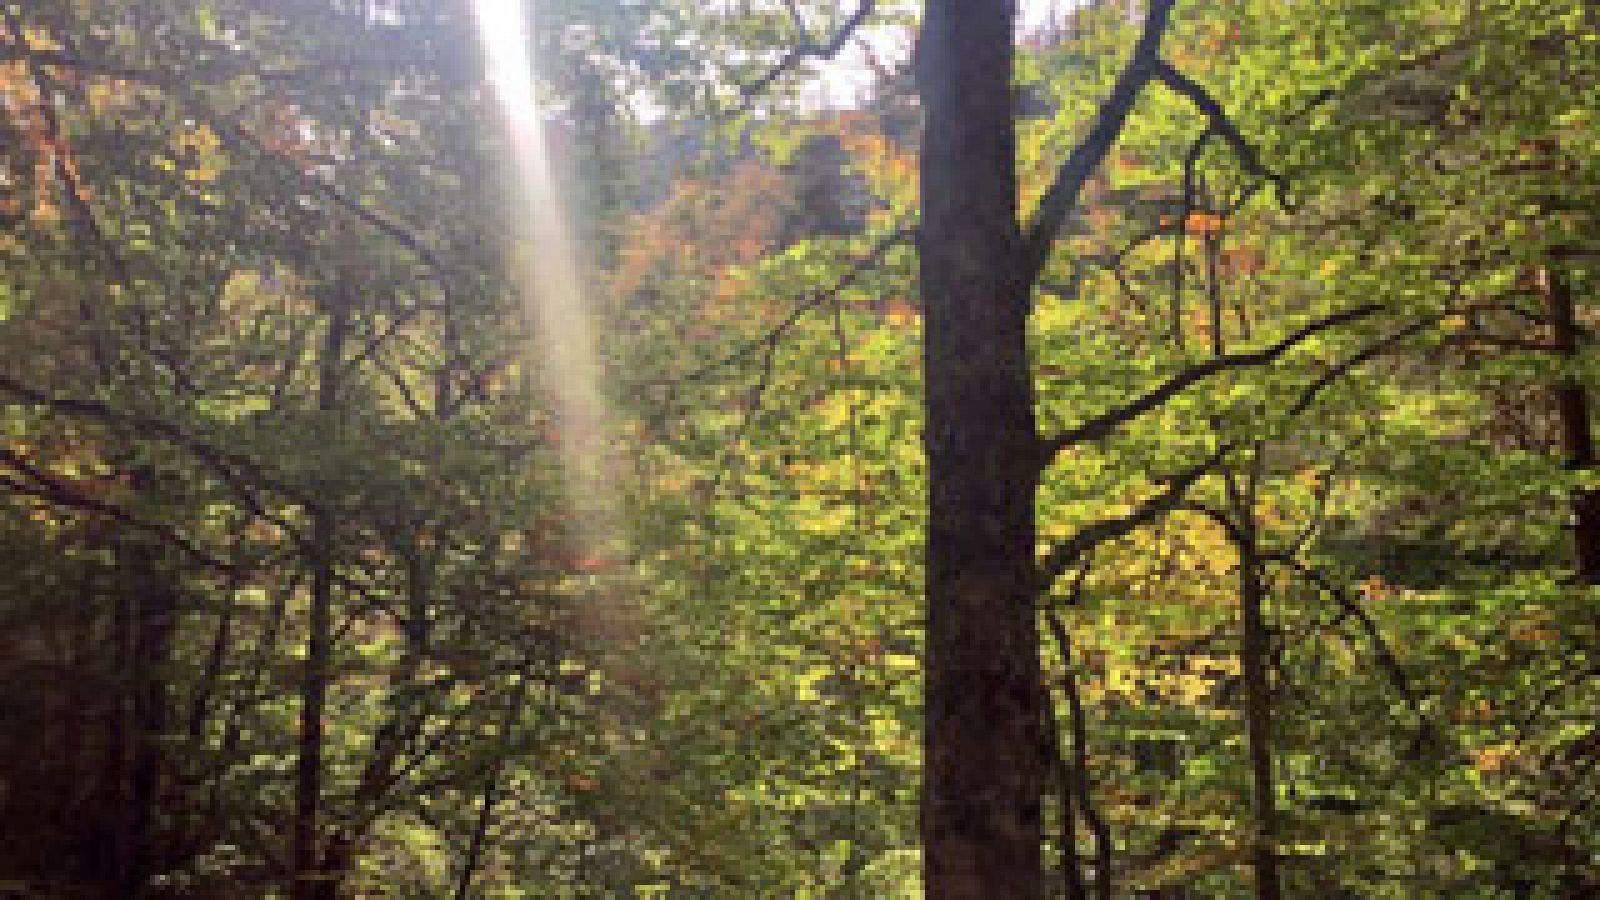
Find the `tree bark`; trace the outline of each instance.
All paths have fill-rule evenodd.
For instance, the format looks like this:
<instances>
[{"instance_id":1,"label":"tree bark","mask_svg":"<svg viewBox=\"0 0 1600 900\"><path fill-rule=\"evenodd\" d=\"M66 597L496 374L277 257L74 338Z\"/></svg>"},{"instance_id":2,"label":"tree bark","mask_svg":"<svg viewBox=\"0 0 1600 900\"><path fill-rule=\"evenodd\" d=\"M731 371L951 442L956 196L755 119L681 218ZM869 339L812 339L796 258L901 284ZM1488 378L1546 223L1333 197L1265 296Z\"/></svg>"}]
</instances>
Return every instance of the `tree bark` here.
<instances>
[{"instance_id":1,"label":"tree bark","mask_svg":"<svg viewBox=\"0 0 1600 900\"><path fill-rule=\"evenodd\" d=\"M1576 471L1593 471L1597 463L1591 424L1587 389L1574 377L1566 375L1555 385L1554 394L1560 423L1562 451L1567 466ZM1580 488L1571 494L1576 578L1582 585L1600 584L1600 491ZM1579 331L1569 283L1558 269L1546 268L1542 278L1552 342L1563 362L1572 363L1578 355Z\"/></svg>"},{"instance_id":2,"label":"tree bark","mask_svg":"<svg viewBox=\"0 0 1600 900\"><path fill-rule=\"evenodd\" d=\"M170 700L164 671L169 661L177 611L177 597L152 548L132 539L117 547L117 557L126 578L118 587L112 627L115 667L120 680L108 725L107 797L114 805L108 838L110 865L107 879L118 897L144 897L157 862L156 829L164 764L160 738L169 727Z\"/></svg>"},{"instance_id":3,"label":"tree bark","mask_svg":"<svg viewBox=\"0 0 1600 900\"><path fill-rule=\"evenodd\" d=\"M921 824L926 896L933 898L1031 898L1041 896L1041 797L1046 764L1037 622L1034 504L1038 475L1038 446L1026 330L1029 287L1022 273L1022 240L1017 218L1012 86L1014 3L1009 0L928 0L918 53L925 124L921 163L922 217L919 235L921 291L925 310L924 357L927 414L924 438L929 467L924 772Z\"/></svg>"},{"instance_id":4,"label":"tree bark","mask_svg":"<svg viewBox=\"0 0 1600 900\"><path fill-rule=\"evenodd\" d=\"M119 893L124 892L133 879L133 813L131 774L137 733L134 708L135 682L134 671L135 597L129 592L118 589L113 593L114 605L110 629L112 666L116 678L107 722L104 782L106 795L112 806L106 837L105 873L110 889Z\"/></svg>"},{"instance_id":5,"label":"tree bark","mask_svg":"<svg viewBox=\"0 0 1600 900\"><path fill-rule=\"evenodd\" d=\"M1277 848L1277 808L1273 764L1271 690L1268 661L1270 646L1264 612L1266 597L1264 567L1255 530L1252 489L1244 497L1234 490L1235 541L1239 559L1239 580L1242 628L1241 664L1254 819L1251 854L1256 900L1278 900L1282 897Z\"/></svg>"},{"instance_id":6,"label":"tree bark","mask_svg":"<svg viewBox=\"0 0 1600 900\"><path fill-rule=\"evenodd\" d=\"M320 503L311 513L311 586L309 602L306 661L301 689L301 713L296 775L296 810L293 833L293 897L297 900L324 900L336 895L336 886L322 865L321 812L325 712L332 659L332 615L334 583L335 519L332 511ZM350 307L340 288L329 304L329 321L320 359L318 409L332 420L340 404L340 370L350 323Z\"/></svg>"},{"instance_id":7,"label":"tree bark","mask_svg":"<svg viewBox=\"0 0 1600 900\"><path fill-rule=\"evenodd\" d=\"M130 774L131 802L128 882L124 886L124 897L142 897L163 853L158 845L157 822L166 764L162 740L171 727L171 700L165 670L169 664L178 611L176 590L168 574L160 568L155 549L142 545L132 548L134 571L130 573L136 593L133 644L133 722L135 727Z\"/></svg>"}]
</instances>

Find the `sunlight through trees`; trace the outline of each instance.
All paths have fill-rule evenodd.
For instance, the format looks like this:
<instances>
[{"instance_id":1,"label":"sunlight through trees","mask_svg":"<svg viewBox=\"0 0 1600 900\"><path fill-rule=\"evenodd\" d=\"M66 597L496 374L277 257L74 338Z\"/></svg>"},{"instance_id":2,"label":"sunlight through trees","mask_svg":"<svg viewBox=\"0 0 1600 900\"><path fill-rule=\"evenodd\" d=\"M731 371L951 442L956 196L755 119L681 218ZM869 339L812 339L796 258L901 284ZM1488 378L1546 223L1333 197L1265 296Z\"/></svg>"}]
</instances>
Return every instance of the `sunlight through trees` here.
<instances>
[{"instance_id":1,"label":"sunlight through trees","mask_svg":"<svg viewBox=\"0 0 1600 900\"><path fill-rule=\"evenodd\" d=\"M1600 12L1583 0L1137 0L760 0L712 4L678 0L31 0L0 7L0 896L34 898L1211 898L1579 898L1600 895L1600 484L1592 422L1600 274Z\"/></svg>"}]
</instances>

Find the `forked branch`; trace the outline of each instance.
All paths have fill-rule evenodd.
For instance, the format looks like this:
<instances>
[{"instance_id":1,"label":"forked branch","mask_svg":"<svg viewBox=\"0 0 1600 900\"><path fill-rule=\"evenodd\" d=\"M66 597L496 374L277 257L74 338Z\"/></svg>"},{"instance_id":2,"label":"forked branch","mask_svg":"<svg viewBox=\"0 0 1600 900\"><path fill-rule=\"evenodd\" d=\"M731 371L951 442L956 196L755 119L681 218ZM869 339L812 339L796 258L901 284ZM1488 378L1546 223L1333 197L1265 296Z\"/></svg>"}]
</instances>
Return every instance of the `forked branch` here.
<instances>
[{"instance_id":1,"label":"forked branch","mask_svg":"<svg viewBox=\"0 0 1600 900\"><path fill-rule=\"evenodd\" d=\"M876 0L860 0L856 9L830 38L819 40L811 34L798 9L793 3L787 4L790 15L801 37L783 56L754 81L739 89L747 104L767 91L775 83L805 60L829 60L838 55L876 9Z\"/></svg>"}]
</instances>

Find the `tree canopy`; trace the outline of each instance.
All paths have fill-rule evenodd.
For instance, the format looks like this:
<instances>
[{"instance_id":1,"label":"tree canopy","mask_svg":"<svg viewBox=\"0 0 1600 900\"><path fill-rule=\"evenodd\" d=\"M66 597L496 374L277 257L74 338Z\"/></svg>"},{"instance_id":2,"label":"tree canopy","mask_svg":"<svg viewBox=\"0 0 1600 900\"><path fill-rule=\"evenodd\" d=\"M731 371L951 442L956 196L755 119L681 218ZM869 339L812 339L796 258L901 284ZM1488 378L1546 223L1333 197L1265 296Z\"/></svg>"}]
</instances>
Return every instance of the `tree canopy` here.
<instances>
[{"instance_id":1,"label":"tree canopy","mask_svg":"<svg viewBox=\"0 0 1600 900\"><path fill-rule=\"evenodd\" d=\"M1590 395L1600 383L1600 11L1584 0L1145 0L872 2L628 0L37 0L0 6L0 891L40 898L291 897L1581 898L1600 891L1600 486ZM520 41L519 71L496 70L496 39Z\"/></svg>"}]
</instances>

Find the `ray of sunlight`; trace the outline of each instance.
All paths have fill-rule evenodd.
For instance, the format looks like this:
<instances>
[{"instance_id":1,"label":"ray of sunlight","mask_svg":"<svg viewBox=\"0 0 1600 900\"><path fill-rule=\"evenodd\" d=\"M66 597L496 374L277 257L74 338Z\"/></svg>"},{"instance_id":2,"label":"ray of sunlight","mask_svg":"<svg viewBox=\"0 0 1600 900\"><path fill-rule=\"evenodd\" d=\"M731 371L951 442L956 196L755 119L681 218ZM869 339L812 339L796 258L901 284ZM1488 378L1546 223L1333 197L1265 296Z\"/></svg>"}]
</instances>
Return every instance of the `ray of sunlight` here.
<instances>
[{"instance_id":1,"label":"ray of sunlight","mask_svg":"<svg viewBox=\"0 0 1600 900\"><path fill-rule=\"evenodd\" d=\"M515 285L521 294L533 335L532 349L556 423L555 434L566 479L569 508L575 521L574 538L585 570L602 571L619 556L622 535L602 373L575 248L549 152L535 84L535 64L530 29L531 5L520 0L473 0L490 81L511 139L515 186L507 195L515 205L511 218L519 251L510 255Z\"/></svg>"}]
</instances>

